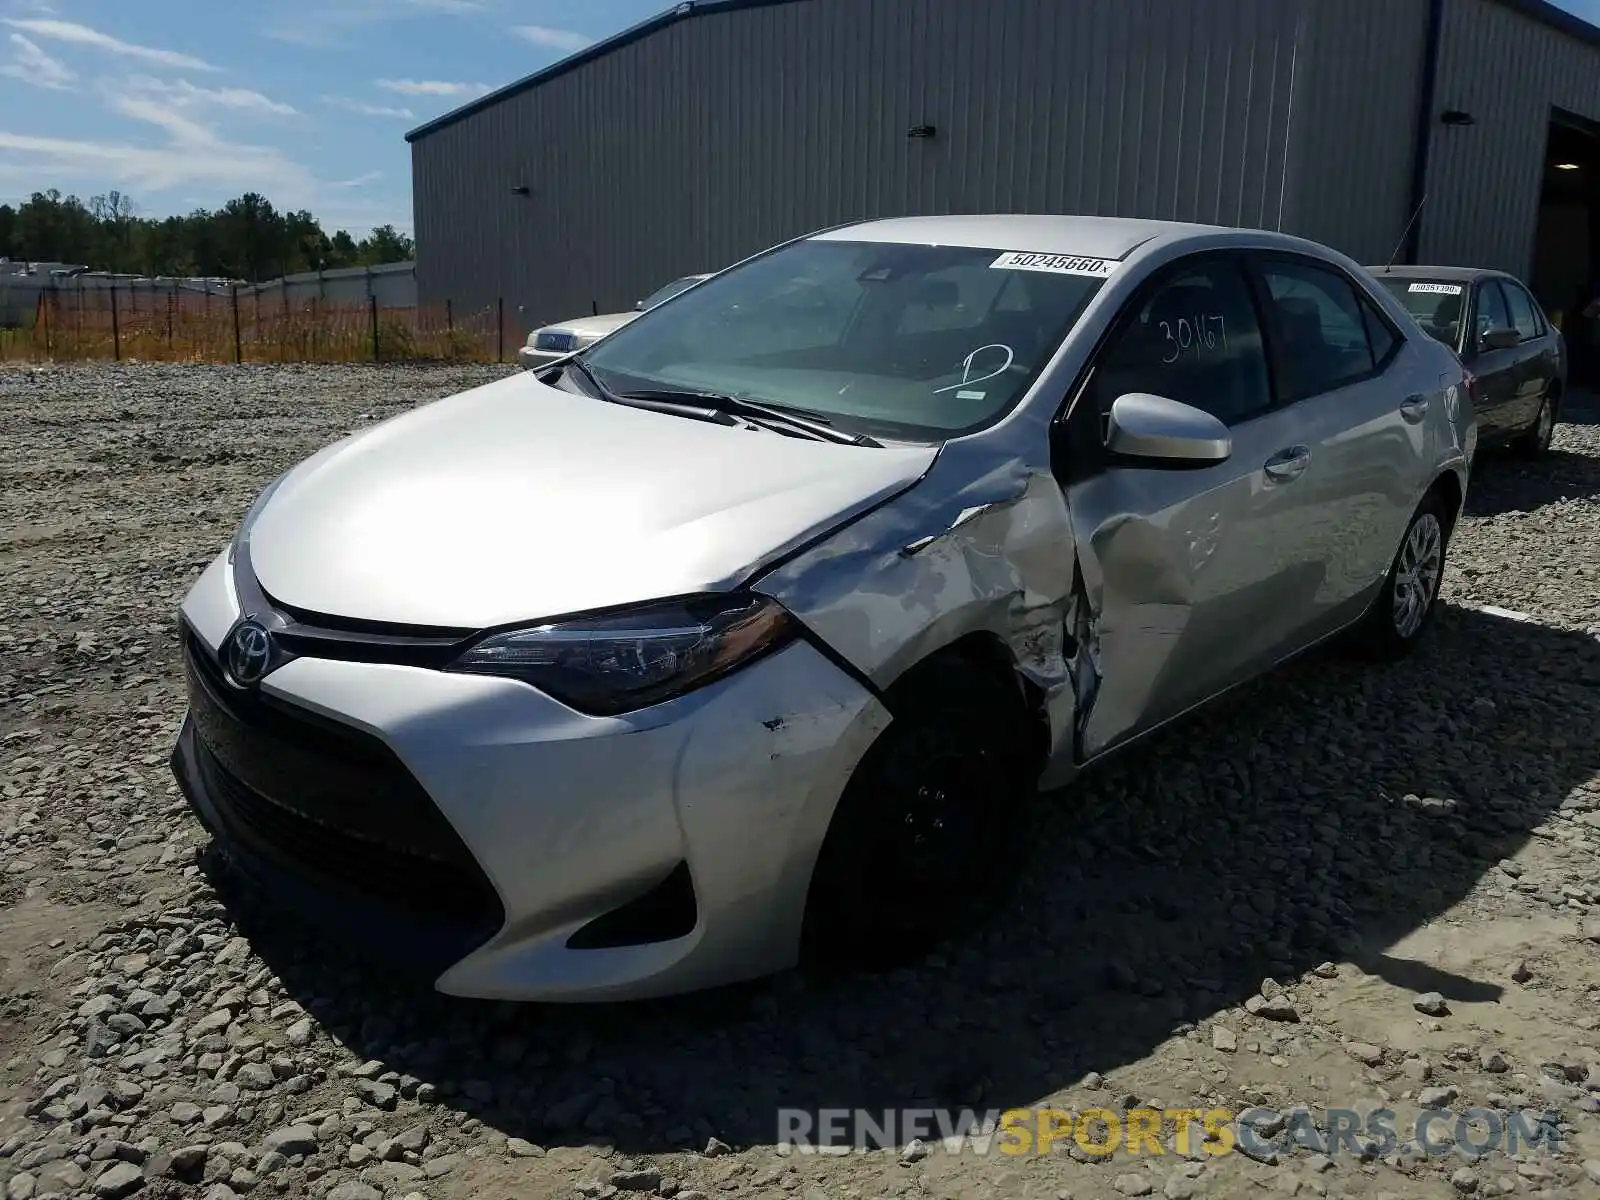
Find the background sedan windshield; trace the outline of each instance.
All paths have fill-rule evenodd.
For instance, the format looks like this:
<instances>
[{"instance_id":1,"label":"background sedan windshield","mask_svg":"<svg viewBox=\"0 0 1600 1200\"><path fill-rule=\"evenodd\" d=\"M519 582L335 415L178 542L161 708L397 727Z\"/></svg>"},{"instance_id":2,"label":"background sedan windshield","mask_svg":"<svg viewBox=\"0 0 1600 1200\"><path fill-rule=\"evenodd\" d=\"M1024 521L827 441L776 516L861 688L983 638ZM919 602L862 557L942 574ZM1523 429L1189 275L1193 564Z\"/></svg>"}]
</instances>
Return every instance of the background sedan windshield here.
<instances>
[{"instance_id":1,"label":"background sedan windshield","mask_svg":"<svg viewBox=\"0 0 1600 1200\"><path fill-rule=\"evenodd\" d=\"M857 425L918 437L943 437L990 423L1014 403L1065 336L1103 280L1066 271L1092 268L1053 256L1051 270L1002 267L1003 250L814 240L796 243L711 279L664 308L645 314L591 349L584 358L619 392L646 388L714 392L811 410L846 426Z\"/></svg>"},{"instance_id":2,"label":"background sedan windshield","mask_svg":"<svg viewBox=\"0 0 1600 1200\"><path fill-rule=\"evenodd\" d=\"M1385 278L1380 281L1407 310L1423 329L1433 337L1454 349L1458 347L1468 292L1467 285L1460 281L1430 280L1411 278Z\"/></svg>"}]
</instances>

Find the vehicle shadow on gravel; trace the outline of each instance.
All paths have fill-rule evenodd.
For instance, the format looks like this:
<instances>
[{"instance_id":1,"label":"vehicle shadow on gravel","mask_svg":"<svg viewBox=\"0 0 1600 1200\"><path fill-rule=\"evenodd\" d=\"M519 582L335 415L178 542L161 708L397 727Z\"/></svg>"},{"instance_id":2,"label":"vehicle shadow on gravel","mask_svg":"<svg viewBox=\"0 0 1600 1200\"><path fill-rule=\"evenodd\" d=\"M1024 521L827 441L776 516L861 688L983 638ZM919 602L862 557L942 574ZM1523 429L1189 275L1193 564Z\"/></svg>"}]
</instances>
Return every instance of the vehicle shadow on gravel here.
<instances>
[{"instance_id":1,"label":"vehicle shadow on gravel","mask_svg":"<svg viewBox=\"0 0 1600 1200\"><path fill-rule=\"evenodd\" d=\"M1446 605L1428 646L1405 664L1376 668L1321 651L1171 730L1040 807L1035 852L1008 913L985 931L910 969L838 979L800 975L661 1003L580 1007L455 1002L387 982L278 918L237 915L297 1001L354 1051L397 1073L402 1096L422 1085L505 1133L547 1146L608 1140L626 1154L703 1147L711 1134L737 1148L777 1140L779 1108L1003 1108L1035 1102L1074 1084L1088 1071L1116 1072L1179 1032L1253 996L1267 975L1287 981L1327 960L1352 959L1401 986L1474 1000L1497 995L1498 980L1465 978L1383 955L1392 942L1459 902L1498 861L1512 854L1600 764L1600 644L1594 639Z\"/></svg>"},{"instance_id":2,"label":"vehicle shadow on gravel","mask_svg":"<svg viewBox=\"0 0 1600 1200\"><path fill-rule=\"evenodd\" d=\"M1554 448L1535 459L1521 458L1502 451L1492 451L1483 455L1475 465L1465 509L1468 517L1488 517L1510 512L1532 513L1553 504L1587 499L1600 494L1600 457Z\"/></svg>"}]
</instances>

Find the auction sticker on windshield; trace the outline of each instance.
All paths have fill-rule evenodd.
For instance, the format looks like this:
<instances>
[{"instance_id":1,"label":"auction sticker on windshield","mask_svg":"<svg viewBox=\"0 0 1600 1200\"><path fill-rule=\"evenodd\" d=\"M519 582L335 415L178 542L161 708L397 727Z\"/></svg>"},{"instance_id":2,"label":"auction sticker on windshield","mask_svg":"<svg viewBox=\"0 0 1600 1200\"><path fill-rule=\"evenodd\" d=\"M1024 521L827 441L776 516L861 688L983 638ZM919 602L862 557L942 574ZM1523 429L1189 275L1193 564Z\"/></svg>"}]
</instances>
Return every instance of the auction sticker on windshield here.
<instances>
[{"instance_id":1,"label":"auction sticker on windshield","mask_svg":"<svg viewBox=\"0 0 1600 1200\"><path fill-rule=\"evenodd\" d=\"M1104 279L1110 277L1119 265L1117 261L1089 257L1031 252L1009 252L1001 255L990 264L991 269L1009 269L1047 272L1091 277Z\"/></svg>"},{"instance_id":2,"label":"auction sticker on windshield","mask_svg":"<svg viewBox=\"0 0 1600 1200\"><path fill-rule=\"evenodd\" d=\"M1420 282L1411 284L1408 289L1409 293L1424 294L1461 295L1464 289L1462 285L1457 284Z\"/></svg>"}]
</instances>

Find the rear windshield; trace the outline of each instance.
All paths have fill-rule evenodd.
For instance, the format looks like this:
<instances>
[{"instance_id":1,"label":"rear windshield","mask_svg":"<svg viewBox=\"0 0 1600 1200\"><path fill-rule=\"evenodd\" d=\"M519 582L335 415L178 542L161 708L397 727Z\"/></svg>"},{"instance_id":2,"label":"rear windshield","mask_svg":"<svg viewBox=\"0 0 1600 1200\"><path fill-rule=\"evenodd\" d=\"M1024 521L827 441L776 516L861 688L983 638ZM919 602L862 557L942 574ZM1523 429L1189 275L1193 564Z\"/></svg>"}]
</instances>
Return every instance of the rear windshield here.
<instances>
[{"instance_id":1,"label":"rear windshield","mask_svg":"<svg viewBox=\"0 0 1600 1200\"><path fill-rule=\"evenodd\" d=\"M1468 285L1460 281L1435 279L1401 278L1386 277L1379 280L1428 334L1453 348L1458 345L1468 298Z\"/></svg>"},{"instance_id":2,"label":"rear windshield","mask_svg":"<svg viewBox=\"0 0 1600 1200\"><path fill-rule=\"evenodd\" d=\"M840 428L935 441L991 423L1011 407L1053 353L1117 263L1069 256L943 246L867 243L823 239L797 242L713 277L664 306L648 311L589 350L584 359L614 390L667 389L717 392L819 413Z\"/></svg>"}]
</instances>

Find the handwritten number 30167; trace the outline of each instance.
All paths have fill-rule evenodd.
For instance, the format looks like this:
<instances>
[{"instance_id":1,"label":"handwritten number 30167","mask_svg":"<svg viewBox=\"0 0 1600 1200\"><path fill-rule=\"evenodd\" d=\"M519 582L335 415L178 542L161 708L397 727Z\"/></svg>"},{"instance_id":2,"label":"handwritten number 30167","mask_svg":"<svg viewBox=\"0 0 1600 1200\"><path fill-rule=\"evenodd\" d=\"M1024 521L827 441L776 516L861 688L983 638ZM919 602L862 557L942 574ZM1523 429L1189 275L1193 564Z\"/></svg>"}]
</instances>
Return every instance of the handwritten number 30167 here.
<instances>
[{"instance_id":1,"label":"handwritten number 30167","mask_svg":"<svg viewBox=\"0 0 1600 1200\"><path fill-rule=\"evenodd\" d=\"M1175 328L1171 322L1161 321L1160 326L1170 351L1163 359L1163 363L1168 364L1175 362L1187 351L1198 355L1203 351L1219 351L1226 356L1229 350L1224 317L1220 315L1199 315L1192 321L1188 318L1179 318Z\"/></svg>"}]
</instances>

